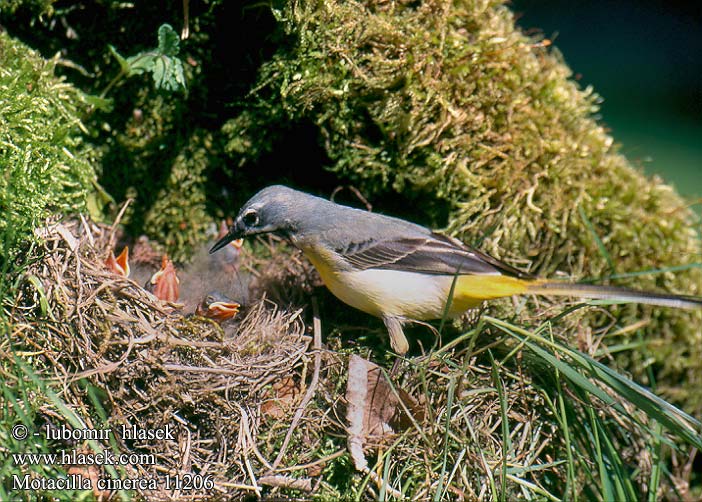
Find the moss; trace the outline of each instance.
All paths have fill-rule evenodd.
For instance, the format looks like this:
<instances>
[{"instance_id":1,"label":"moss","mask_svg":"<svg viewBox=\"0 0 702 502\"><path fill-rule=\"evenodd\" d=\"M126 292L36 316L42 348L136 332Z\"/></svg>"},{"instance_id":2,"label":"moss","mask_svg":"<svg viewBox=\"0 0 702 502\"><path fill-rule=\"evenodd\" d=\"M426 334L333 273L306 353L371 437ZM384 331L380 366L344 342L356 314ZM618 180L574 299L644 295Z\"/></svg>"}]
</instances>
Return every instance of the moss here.
<instances>
[{"instance_id":1,"label":"moss","mask_svg":"<svg viewBox=\"0 0 702 502\"><path fill-rule=\"evenodd\" d=\"M49 215L57 213L73 213L87 209L87 195L95 193L96 177L90 161L94 159L94 151L85 144L82 135L84 128L79 119L87 108L86 95L54 75L56 60L45 60L21 43L0 32L0 161L2 165L0 184L0 235L21 239L29 237L33 228ZM7 256L15 250L13 243L0 243L0 255Z\"/></svg>"},{"instance_id":2,"label":"moss","mask_svg":"<svg viewBox=\"0 0 702 502\"><path fill-rule=\"evenodd\" d=\"M391 191L428 213L428 220L471 243L481 238L483 250L548 277L561 270L577 280L693 263L700 253L699 223L677 193L657 179L647 179L619 154L612 138L593 117L599 99L590 88L580 89L558 52L516 30L512 12L500 2L294 2L279 3L275 13L295 43L282 48L261 69L251 105L225 127L233 160L245 164L271 148L270 136L281 130L280 120L314 122L331 163L328 167L377 200ZM630 326L644 319L650 322L635 333L650 341L667 391L685 381L674 397L694 410L702 410L702 314L625 306L612 309L619 327ZM617 284L689 294L702 294L702 270L694 269L676 273L653 274L618 280ZM569 317L566 324L572 333L599 333L612 322L611 316L592 310ZM629 353L621 361L642 377L645 357L640 353ZM599 251L594 233L603 241L608 257ZM449 206L449 221L442 220L439 208ZM511 307L502 309L503 315L513 315ZM616 267L610 271L607 257Z\"/></svg>"},{"instance_id":3,"label":"moss","mask_svg":"<svg viewBox=\"0 0 702 502\"><path fill-rule=\"evenodd\" d=\"M189 5L189 37L181 42L180 48L185 67L188 91L184 93L159 93L149 75L130 78L115 85L110 84L119 71L118 63L107 47L111 44L125 57L154 47L158 27L165 22L179 29L184 21L181 4L167 1L136 3L108 0L104 2L62 2L62 20L75 36L67 36L67 30L53 29L54 20L41 21L26 13L22 18L6 23L12 31L47 55L59 51L68 62L62 69L73 81L99 95L107 90L106 98L112 100L112 110L96 110L86 117L85 124L91 135L90 141L101 155L99 181L118 203L110 209L114 217L125 198L135 197L123 221L133 237L145 233L154 240L163 243L173 257L184 259L189 256L194 243L204 240L203 228L215 219L205 211L205 200L210 212L220 218L224 213L211 201L224 199L221 180L209 181L211 172L221 167L219 141L211 132L218 132L227 113L224 103L246 93L255 75L256 61L265 43L246 33L261 33L260 9L243 11L237 3L207 0ZM100 30L94 30L95 19L103 19ZM267 11L264 23L275 24Z\"/></svg>"},{"instance_id":4,"label":"moss","mask_svg":"<svg viewBox=\"0 0 702 502\"><path fill-rule=\"evenodd\" d=\"M157 236L166 246L175 260L184 261L192 256L197 245L202 243L208 238L207 231L212 219L206 211L205 174L212 145L212 139L208 133L200 132L191 136L189 144L183 146L170 167L170 172L165 184L158 194L154 203L146 214L144 228L148 235Z\"/></svg>"},{"instance_id":5,"label":"moss","mask_svg":"<svg viewBox=\"0 0 702 502\"><path fill-rule=\"evenodd\" d=\"M164 245L170 256L177 261L186 261L192 256L194 246L207 240L206 229L213 221L206 208L207 175L212 168L218 165L217 157L219 149L207 130L187 127L187 109L178 96L174 97L147 88L139 90L136 98L132 104L132 112L122 129L113 131L101 148L104 153L102 181L116 200L135 199L125 214L124 224L132 235L145 234Z\"/></svg>"},{"instance_id":6,"label":"moss","mask_svg":"<svg viewBox=\"0 0 702 502\"><path fill-rule=\"evenodd\" d=\"M39 16L45 14L51 14L53 11L53 5L56 0L4 0L0 4L0 13L13 14L20 10L24 10L31 13L32 15Z\"/></svg>"}]
</instances>

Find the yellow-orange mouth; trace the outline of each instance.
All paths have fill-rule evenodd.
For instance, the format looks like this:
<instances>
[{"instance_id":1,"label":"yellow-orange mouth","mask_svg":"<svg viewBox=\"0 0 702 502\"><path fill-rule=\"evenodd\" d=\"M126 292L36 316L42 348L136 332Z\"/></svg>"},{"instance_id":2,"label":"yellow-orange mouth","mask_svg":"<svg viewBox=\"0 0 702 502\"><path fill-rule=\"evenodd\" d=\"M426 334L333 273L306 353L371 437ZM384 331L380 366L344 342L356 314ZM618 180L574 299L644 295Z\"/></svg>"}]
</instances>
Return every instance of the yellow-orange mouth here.
<instances>
[{"instance_id":1,"label":"yellow-orange mouth","mask_svg":"<svg viewBox=\"0 0 702 502\"><path fill-rule=\"evenodd\" d=\"M222 322L232 318L238 313L241 305L237 302L219 301L214 301L207 304L207 300L199 306L196 312L198 315L212 319L218 322Z\"/></svg>"}]
</instances>

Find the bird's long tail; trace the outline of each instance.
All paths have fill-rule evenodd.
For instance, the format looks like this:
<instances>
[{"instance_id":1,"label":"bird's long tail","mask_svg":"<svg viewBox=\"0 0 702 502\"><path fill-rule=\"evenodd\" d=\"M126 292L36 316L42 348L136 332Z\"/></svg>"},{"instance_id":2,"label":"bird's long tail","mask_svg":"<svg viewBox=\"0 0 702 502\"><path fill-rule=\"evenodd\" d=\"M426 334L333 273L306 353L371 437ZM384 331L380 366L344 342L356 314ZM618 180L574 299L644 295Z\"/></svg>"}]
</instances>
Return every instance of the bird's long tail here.
<instances>
[{"instance_id":1,"label":"bird's long tail","mask_svg":"<svg viewBox=\"0 0 702 502\"><path fill-rule=\"evenodd\" d=\"M546 295L571 296L592 299L612 300L676 308L691 309L702 309L702 299L678 295L643 291L620 287L562 282L550 280L535 279L537 280L527 282L525 292Z\"/></svg>"}]
</instances>

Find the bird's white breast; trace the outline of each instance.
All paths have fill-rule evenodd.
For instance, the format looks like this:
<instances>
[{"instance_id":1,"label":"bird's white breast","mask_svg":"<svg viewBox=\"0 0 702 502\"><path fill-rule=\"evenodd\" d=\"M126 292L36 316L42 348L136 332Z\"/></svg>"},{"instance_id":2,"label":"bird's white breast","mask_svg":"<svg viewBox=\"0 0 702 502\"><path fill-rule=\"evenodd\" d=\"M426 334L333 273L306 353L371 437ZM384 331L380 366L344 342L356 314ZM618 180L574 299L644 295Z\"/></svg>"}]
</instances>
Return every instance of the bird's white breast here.
<instances>
[{"instance_id":1,"label":"bird's white breast","mask_svg":"<svg viewBox=\"0 0 702 502\"><path fill-rule=\"evenodd\" d=\"M328 288L343 301L354 307L373 315L380 316L385 315L402 316L419 320L425 320L441 318L449 295L452 279L446 276L430 275L402 271L370 269L361 271L339 272L324 280Z\"/></svg>"}]
</instances>

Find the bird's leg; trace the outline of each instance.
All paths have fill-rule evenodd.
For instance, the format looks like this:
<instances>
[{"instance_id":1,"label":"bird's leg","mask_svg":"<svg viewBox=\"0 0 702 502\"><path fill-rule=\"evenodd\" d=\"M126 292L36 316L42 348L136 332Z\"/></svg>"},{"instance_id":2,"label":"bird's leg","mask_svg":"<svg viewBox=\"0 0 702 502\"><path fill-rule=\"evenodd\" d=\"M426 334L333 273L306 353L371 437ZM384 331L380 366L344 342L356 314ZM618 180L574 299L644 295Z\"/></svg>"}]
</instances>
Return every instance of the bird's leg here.
<instances>
[{"instance_id":1,"label":"bird's leg","mask_svg":"<svg viewBox=\"0 0 702 502\"><path fill-rule=\"evenodd\" d=\"M403 331L403 323L401 318L390 316L384 316L383 319L385 325L388 330L390 338L390 344L393 351L402 356L408 352L409 348L408 342Z\"/></svg>"},{"instance_id":2,"label":"bird's leg","mask_svg":"<svg viewBox=\"0 0 702 502\"><path fill-rule=\"evenodd\" d=\"M383 320L389 334L391 347L394 352L400 356L404 356L409 350L409 344L403 330L403 322L401 318L390 316L383 316ZM394 374L398 366L400 358L397 358L390 373Z\"/></svg>"}]
</instances>

